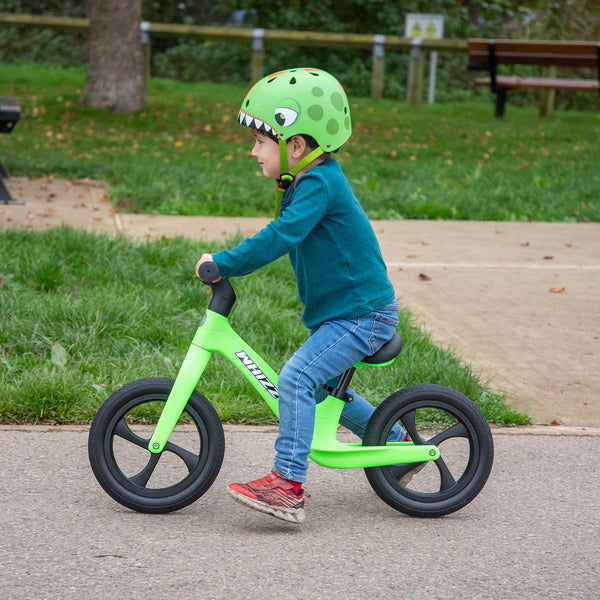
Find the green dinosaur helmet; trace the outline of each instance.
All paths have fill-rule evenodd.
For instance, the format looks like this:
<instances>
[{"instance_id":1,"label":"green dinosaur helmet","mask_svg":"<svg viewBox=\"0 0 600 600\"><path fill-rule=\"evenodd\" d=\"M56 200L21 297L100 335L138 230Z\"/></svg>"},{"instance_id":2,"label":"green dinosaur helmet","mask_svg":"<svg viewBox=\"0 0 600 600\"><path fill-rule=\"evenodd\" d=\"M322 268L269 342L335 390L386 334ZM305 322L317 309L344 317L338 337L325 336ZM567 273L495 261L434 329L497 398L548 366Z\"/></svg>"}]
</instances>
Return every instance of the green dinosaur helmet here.
<instances>
[{"instance_id":1,"label":"green dinosaur helmet","mask_svg":"<svg viewBox=\"0 0 600 600\"><path fill-rule=\"evenodd\" d=\"M351 122L349 105L344 89L335 77L324 71L312 68L295 68L271 74L258 81L250 90L244 99L237 119L242 125L264 131L284 141L297 134L306 134L312 136L324 152L331 152L340 148L351 137Z\"/></svg>"}]
</instances>

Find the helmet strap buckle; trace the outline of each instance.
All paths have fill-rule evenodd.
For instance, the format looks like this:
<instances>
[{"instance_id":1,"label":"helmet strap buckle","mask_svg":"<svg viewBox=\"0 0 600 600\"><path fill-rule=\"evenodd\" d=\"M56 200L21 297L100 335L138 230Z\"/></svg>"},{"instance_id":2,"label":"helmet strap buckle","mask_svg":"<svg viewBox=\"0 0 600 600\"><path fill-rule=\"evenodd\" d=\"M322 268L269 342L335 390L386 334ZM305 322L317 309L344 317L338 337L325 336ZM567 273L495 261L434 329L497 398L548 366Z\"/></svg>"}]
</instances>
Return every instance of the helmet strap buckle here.
<instances>
[{"instance_id":1,"label":"helmet strap buckle","mask_svg":"<svg viewBox=\"0 0 600 600\"><path fill-rule=\"evenodd\" d=\"M280 173L280 177L277 181L278 185L278 189L287 190L293 182L295 178L295 174L289 172L284 173Z\"/></svg>"}]
</instances>

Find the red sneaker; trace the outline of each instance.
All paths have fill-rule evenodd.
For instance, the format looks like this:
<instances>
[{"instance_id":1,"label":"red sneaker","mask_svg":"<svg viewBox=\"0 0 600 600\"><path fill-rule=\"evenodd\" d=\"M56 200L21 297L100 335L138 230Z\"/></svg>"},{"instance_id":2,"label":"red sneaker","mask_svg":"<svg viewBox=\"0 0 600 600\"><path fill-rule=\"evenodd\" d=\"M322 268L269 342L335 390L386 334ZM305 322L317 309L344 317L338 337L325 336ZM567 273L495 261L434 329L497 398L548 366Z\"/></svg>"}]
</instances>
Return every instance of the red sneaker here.
<instances>
[{"instance_id":1,"label":"red sneaker","mask_svg":"<svg viewBox=\"0 0 600 600\"><path fill-rule=\"evenodd\" d=\"M304 502L310 495L302 489L298 494L294 493L292 483L273 471L260 479L243 484L233 483L229 485L228 494L236 501L250 508L273 516L279 519L298 524L305 521Z\"/></svg>"}]
</instances>

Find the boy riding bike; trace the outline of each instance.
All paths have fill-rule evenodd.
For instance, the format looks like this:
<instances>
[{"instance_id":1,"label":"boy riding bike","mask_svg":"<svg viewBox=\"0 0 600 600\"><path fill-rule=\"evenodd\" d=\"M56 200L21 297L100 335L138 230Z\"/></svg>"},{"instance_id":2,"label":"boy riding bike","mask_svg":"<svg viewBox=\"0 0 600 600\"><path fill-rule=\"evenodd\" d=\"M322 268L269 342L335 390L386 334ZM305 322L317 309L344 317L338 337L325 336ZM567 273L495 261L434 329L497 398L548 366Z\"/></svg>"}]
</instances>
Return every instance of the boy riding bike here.
<instances>
[{"instance_id":1,"label":"boy riding bike","mask_svg":"<svg viewBox=\"0 0 600 600\"><path fill-rule=\"evenodd\" d=\"M338 81L325 71L309 68L296 68L272 74L259 81L244 98L238 118L241 125L251 128L254 141L252 155L258 162L265 176L278 181L275 219L261 231L232 249L202 256L196 268L206 261L215 261L223 278L249 274L288 253L297 279L299 296L305 307L302 320L311 333L306 341L285 364L279 376L279 434L275 443L276 456L272 470L263 478L243 484L233 482L227 491L235 500L248 507L296 524L305 520L304 503L308 495L301 486L306 480L317 403L327 395L324 385L332 385L340 374L377 350L392 337L398 324L398 307L375 234L339 164L332 156L351 136L350 110L346 94ZM357 393L349 390L353 400L345 405L340 422L361 438L374 407ZM402 440L408 437L399 425L393 429L394 439Z\"/></svg>"}]
</instances>

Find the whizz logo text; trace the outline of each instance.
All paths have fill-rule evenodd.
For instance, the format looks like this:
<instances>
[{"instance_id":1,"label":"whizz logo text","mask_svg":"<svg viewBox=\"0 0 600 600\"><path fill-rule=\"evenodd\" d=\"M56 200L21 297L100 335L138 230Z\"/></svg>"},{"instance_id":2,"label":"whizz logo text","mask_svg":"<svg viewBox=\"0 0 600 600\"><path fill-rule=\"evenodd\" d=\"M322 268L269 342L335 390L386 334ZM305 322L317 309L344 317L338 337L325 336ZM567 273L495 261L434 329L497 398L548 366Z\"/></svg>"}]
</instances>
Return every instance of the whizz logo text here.
<instances>
[{"instance_id":1,"label":"whizz logo text","mask_svg":"<svg viewBox=\"0 0 600 600\"><path fill-rule=\"evenodd\" d=\"M235 355L249 371L259 382L271 396L275 399L279 398L277 387L273 384L263 372L247 354L245 351L240 351L235 353Z\"/></svg>"}]
</instances>

